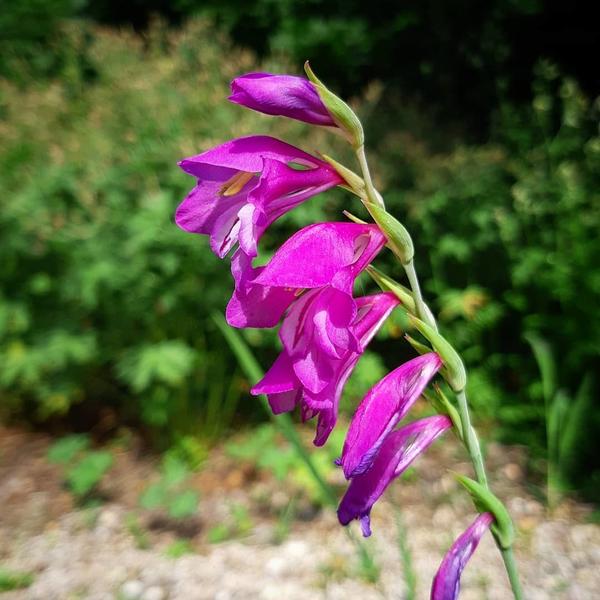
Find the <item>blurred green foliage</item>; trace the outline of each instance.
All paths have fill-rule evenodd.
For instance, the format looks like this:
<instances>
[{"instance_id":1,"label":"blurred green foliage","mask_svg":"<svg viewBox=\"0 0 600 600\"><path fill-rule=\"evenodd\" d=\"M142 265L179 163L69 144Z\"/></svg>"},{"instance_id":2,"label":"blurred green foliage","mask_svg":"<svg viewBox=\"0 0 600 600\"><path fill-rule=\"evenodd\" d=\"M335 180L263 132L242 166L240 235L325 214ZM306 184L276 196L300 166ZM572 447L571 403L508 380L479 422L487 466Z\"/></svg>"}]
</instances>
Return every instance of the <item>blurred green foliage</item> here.
<instances>
[{"instance_id":1,"label":"blurred green foliage","mask_svg":"<svg viewBox=\"0 0 600 600\"><path fill-rule=\"evenodd\" d=\"M377 165L389 207L405 222L414 237L417 250L416 260L426 291L440 317L442 328L462 352L470 371L469 396L479 418L501 425L502 438L525 443L540 454L546 443L544 389L534 356L525 339L528 333L542 337L560 358L556 375L562 389L573 398L584 380L597 376L600 321L595 313L600 292L600 239L600 138L598 134L598 104L590 101L572 79L561 78L555 66L540 62L533 86L535 94L530 105L504 105L494 118L493 141L483 146L456 145L451 151L436 152L408 132L396 130L380 137ZM590 402L572 445L576 446L581 480L593 490L598 480L598 440L594 432L600 428L600 411ZM571 459L569 477L576 476L577 467ZM385 115L377 127L385 129ZM401 119L411 119L409 109Z\"/></svg>"},{"instance_id":2,"label":"blurred green foliage","mask_svg":"<svg viewBox=\"0 0 600 600\"><path fill-rule=\"evenodd\" d=\"M285 62L279 50L301 59L310 54L318 74L353 92L373 75L386 78L369 86L356 108L365 121L372 164L389 207L408 227L415 240L418 266L429 301L440 315L441 326L464 355L470 370L470 393L479 419L506 440L527 443L535 455L544 456L547 439L543 385L525 333L543 338L558 358L557 380L568 398L576 398L581 381L596 374L600 333L595 308L600 290L598 233L600 141L597 128L598 106L550 63L538 61L532 86L529 71L515 67L514 34L546 11L537 3L495 2L496 11L472 15L477 22L455 54L448 50L465 31L460 13L447 32L435 16L449 16L442 3L408 4L405 12L350 2L343 16L324 29L320 2L298 8L298 2L206 3L203 7L241 42L249 44L278 54L259 63L249 51L237 49L210 22L194 21L177 30L146 18L153 7L174 19L197 8L195 3L133 5L148 26L142 35L61 18L79 16L126 21L128 4L42 1L5 4L0 13L0 186L3 192L0 228L0 414L38 423L62 417L77 421L80 405L93 413L108 406L123 420L142 426L161 445L175 445L181 461L198 465L205 447L195 439L214 440L230 427L236 415L248 421L259 412L258 403L247 399L248 385L211 318L213 310L222 311L232 286L227 266L211 254L204 239L181 232L172 223L173 210L194 182L176 169L175 162L235 136L264 133L347 160L341 141L304 125L260 116L224 102L230 78L249 70L298 72L300 62ZM371 349L349 386L345 406L409 352L397 342L407 324L395 317ZM569 478L592 488L598 480L598 411L590 402L569 456ZM264 238L265 256L294 229L321 218L339 218L342 194L335 191L307 203L280 221ZM464 130L432 118L446 102L469 123L486 122L478 137L491 134L486 144L466 144ZM244 338L265 366L277 354L275 333L249 330ZM509 89L516 78L531 92L531 102L517 102ZM499 26L515 17L520 24L510 31ZM363 294L371 284L364 277L357 288ZM391 264L380 266L398 277ZM593 396L599 382L590 378Z\"/></svg>"},{"instance_id":3,"label":"blurred green foliage","mask_svg":"<svg viewBox=\"0 0 600 600\"><path fill-rule=\"evenodd\" d=\"M103 450L93 451L89 449L90 445L89 436L82 434L74 434L57 439L48 449L47 457L50 462L62 465L64 469L64 477L68 488L75 497L80 501L88 497L101 481L104 476L113 464L113 457L110 452Z\"/></svg>"},{"instance_id":4,"label":"blurred green foliage","mask_svg":"<svg viewBox=\"0 0 600 600\"><path fill-rule=\"evenodd\" d=\"M229 79L253 65L250 53L234 51L207 23L195 23L180 32L169 31L159 24L144 37L95 29L84 45L82 27L65 25L65 45L74 48L72 59L56 79L38 81L34 71L21 73L21 83L0 79L0 185L3 191L0 231L2 258L0 265L0 407L5 414L24 414L35 422L66 414L85 398L87 407L113 406L125 419L144 423L167 444L181 438L190 453L188 433L214 439L231 423L240 397L246 397L247 387L209 317L211 309L223 310L230 291L229 269L209 252L205 239L182 232L172 224L174 210L194 181L179 171L176 161L227 139L260 131L306 142L309 148L328 148L323 132L305 134L307 126L263 118L224 102ZM295 213L286 230L324 215L316 202ZM79 66L82 52L97 76L88 82ZM272 346L273 336L260 334L257 343Z\"/></svg>"},{"instance_id":5,"label":"blurred green foliage","mask_svg":"<svg viewBox=\"0 0 600 600\"><path fill-rule=\"evenodd\" d=\"M168 452L164 456L161 466L159 480L149 485L141 495L139 500L141 508L150 509L163 509L171 519L182 519L193 516L197 511L199 499L199 493L190 487L189 480L191 473L185 463Z\"/></svg>"}]
</instances>

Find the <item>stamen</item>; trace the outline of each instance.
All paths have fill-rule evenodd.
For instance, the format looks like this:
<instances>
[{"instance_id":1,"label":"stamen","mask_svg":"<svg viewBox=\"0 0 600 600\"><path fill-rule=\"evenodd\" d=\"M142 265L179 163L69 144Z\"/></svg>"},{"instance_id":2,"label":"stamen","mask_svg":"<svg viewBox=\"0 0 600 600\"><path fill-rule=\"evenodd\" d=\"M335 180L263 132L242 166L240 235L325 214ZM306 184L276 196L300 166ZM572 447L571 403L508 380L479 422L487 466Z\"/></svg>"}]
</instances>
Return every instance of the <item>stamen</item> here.
<instances>
[{"instance_id":1,"label":"stamen","mask_svg":"<svg viewBox=\"0 0 600 600\"><path fill-rule=\"evenodd\" d=\"M234 175L231 179L224 183L220 190L220 195L226 197L232 196L236 194L241 191L248 181L249 181L254 177L254 173L239 171Z\"/></svg>"}]
</instances>

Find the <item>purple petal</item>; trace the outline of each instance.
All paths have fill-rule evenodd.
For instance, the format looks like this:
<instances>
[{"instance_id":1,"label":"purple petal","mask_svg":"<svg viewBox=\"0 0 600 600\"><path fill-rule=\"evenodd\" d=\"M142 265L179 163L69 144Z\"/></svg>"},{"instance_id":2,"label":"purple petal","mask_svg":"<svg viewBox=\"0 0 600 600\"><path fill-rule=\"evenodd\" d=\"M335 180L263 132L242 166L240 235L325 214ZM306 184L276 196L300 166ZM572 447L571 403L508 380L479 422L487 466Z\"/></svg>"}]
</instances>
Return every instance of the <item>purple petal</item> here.
<instances>
[{"instance_id":1,"label":"purple petal","mask_svg":"<svg viewBox=\"0 0 600 600\"><path fill-rule=\"evenodd\" d=\"M372 260L385 244L385 238L376 225L328 222L311 225L302 229L286 241L275 254L269 263L256 279L256 283L272 286L299 288L314 288L328 285L339 271L356 263L363 268Z\"/></svg>"},{"instance_id":2,"label":"purple petal","mask_svg":"<svg viewBox=\"0 0 600 600\"><path fill-rule=\"evenodd\" d=\"M352 519L360 519L363 526L363 533L370 530L368 525L370 512L373 506L394 479L400 475L436 438L451 426L450 418L440 415L419 420L389 434L382 444L378 453L369 470L353 478L338 508L338 519L342 525L347 525Z\"/></svg>"},{"instance_id":3,"label":"purple petal","mask_svg":"<svg viewBox=\"0 0 600 600\"><path fill-rule=\"evenodd\" d=\"M408 361L390 373L369 391L359 406L352 419L346 438L342 454L341 461L346 479L366 471L387 435L408 412L442 364L437 354L429 353Z\"/></svg>"},{"instance_id":4,"label":"purple petal","mask_svg":"<svg viewBox=\"0 0 600 600\"><path fill-rule=\"evenodd\" d=\"M194 157L183 160L180 165L184 171L197 177L199 183L176 210L176 225L189 232L210 235L212 250L222 259L238 241L243 251L250 257L257 256L257 245L261 236L271 223L302 202L342 182L341 177L326 163L288 144L266 136L255 136L233 140ZM302 170L292 168L291 164L303 166Z\"/></svg>"},{"instance_id":5,"label":"purple petal","mask_svg":"<svg viewBox=\"0 0 600 600\"><path fill-rule=\"evenodd\" d=\"M326 126L336 126L334 121L322 102L313 84L305 78L286 75L277 75L266 73L250 73L234 79L231 83L232 96L228 97L230 101L269 115L288 117L311 124Z\"/></svg>"},{"instance_id":6,"label":"purple petal","mask_svg":"<svg viewBox=\"0 0 600 600\"><path fill-rule=\"evenodd\" d=\"M237 170L249 173L258 173L263 169L263 159L271 159L280 161L284 163L297 163L311 168L315 168L326 163L291 145L270 136L249 136L234 139L197 155L183 159L179 164L183 171L202 180L218 180L225 181L233 176Z\"/></svg>"},{"instance_id":7,"label":"purple petal","mask_svg":"<svg viewBox=\"0 0 600 600\"><path fill-rule=\"evenodd\" d=\"M483 535L489 528L494 519L491 513L481 513L463 534L458 537L445 556L434 578L431 593L431 600L458 600L460 587L460 577L468 561L477 547Z\"/></svg>"},{"instance_id":8,"label":"purple petal","mask_svg":"<svg viewBox=\"0 0 600 600\"><path fill-rule=\"evenodd\" d=\"M226 313L226 319L230 326L239 328L248 327L274 327L279 321L283 314L295 297L294 291L287 288L273 288L266 286L256 285L252 282L254 277L263 267L255 269L251 267L251 259L239 249L232 258L232 273L235 283L235 290L227 306Z\"/></svg>"}]
</instances>

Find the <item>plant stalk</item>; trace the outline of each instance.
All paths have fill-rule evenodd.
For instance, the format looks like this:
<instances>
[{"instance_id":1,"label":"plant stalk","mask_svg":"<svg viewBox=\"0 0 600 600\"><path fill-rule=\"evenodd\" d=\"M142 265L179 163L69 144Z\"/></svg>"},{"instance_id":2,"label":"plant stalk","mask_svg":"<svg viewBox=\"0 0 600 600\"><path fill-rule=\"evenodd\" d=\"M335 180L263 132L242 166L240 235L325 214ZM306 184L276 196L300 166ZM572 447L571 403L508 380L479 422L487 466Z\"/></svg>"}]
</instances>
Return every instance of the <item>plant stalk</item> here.
<instances>
[{"instance_id":1,"label":"plant stalk","mask_svg":"<svg viewBox=\"0 0 600 600\"><path fill-rule=\"evenodd\" d=\"M467 451L470 457L479 483L489 489L487 477L478 437L471 423L467 399L465 391L461 390L457 395L457 399L462 429L461 434ZM428 309L423 299L417 274L412 260L403 266L410 284L418 314L421 319L437 330L437 324L435 318ZM510 583L515 600L523 600L523 594L515 561L512 547L503 549L498 539L494 538L501 553ZM374 202L385 208L382 196L374 189L363 144L356 152L365 183L365 189L369 201Z\"/></svg>"}]
</instances>

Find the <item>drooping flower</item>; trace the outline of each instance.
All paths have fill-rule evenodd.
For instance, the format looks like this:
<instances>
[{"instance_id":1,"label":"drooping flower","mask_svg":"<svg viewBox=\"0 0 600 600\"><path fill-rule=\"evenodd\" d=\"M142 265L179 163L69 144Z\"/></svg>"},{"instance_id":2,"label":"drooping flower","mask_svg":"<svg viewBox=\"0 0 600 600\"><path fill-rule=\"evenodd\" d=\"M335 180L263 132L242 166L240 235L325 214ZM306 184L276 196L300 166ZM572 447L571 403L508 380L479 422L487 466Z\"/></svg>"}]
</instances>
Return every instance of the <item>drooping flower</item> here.
<instances>
[{"instance_id":1,"label":"drooping flower","mask_svg":"<svg viewBox=\"0 0 600 600\"><path fill-rule=\"evenodd\" d=\"M313 83L303 77L256 72L246 74L235 79L231 83L232 96L228 97L230 101L268 115L283 116L316 125L327 126L337 126L322 101Z\"/></svg>"},{"instance_id":2,"label":"drooping flower","mask_svg":"<svg viewBox=\"0 0 600 600\"><path fill-rule=\"evenodd\" d=\"M415 358L405 363L390 373L374 386L366 395L353 416L347 435L339 464L343 467L346 479L360 474L368 469L385 438L408 412L440 367L442 363L438 355L432 352Z\"/></svg>"},{"instance_id":3,"label":"drooping flower","mask_svg":"<svg viewBox=\"0 0 600 600\"><path fill-rule=\"evenodd\" d=\"M232 140L198 155L182 160L179 164L183 171L197 178L197 184L177 209L175 219L178 226L188 232L210 235L211 250L222 259L237 242L248 257L256 257L258 240L271 223L290 210L307 199L341 183L342 179L329 164L293 146L268 136L251 136Z\"/></svg>"},{"instance_id":4,"label":"drooping flower","mask_svg":"<svg viewBox=\"0 0 600 600\"><path fill-rule=\"evenodd\" d=\"M357 341L356 350L351 349L341 352L327 354L322 352L319 366L325 385L316 387L309 387L297 372L304 375L303 368L297 369L294 355L285 343L283 350L263 379L252 388L252 394L267 394L272 410L276 414L293 410L299 403L303 420L318 416L317 430L314 442L317 446L324 445L337 420L339 400L346 382L364 350L391 312L399 303L395 295L388 292L356 298L355 302L357 309L356 315L349 327L349 332ZM299 338L312 335L312 329L316 327L306 317L301 321L293 317L293 325L287 324L290 329L295 329Z\"/></svg>"},{"instance_id":5,"label":"drooping flower","mask_svg":"<svg viewBox=\"0 0 600 600\"><path fill-rule=\"evenodd\" d=\"M298 307L290 311L289 319L293 320L295 315L300 316L299 307L314 308L315 334L319 349L336 353L335 349L327 348L330 344L344 346L354 343L351 337L346 340L348 326L356 315L356 308L352 299L352 289L355 278L373 259L385 243L385 238L376 225L328 222L311 225L297 232L280 247L266 266L253 268L249 258L238 251L232 260L232 272L235 283L234 293L227 307L226 315L228 323L235 327L272 327L278 323L287 307L297 298ZM295 336L291 340L286 337L288 345L296 347ZM305 338L298 338L298 343L305 344ZM319 289L319 293L308 293Z\"/></svg>"},{"instance_id":6,"label":"drooping flower","mask_svg":"<svg viewBox=\"0 0 600 600\"><path fill-rule=\"evenodd\" d=\"M370 513L373 506L394 479L400 475L438 436L451 427L451 420L442 414L421 419L388 434L381 446L370 468L366 471L352 478L349 486L338 508L338 519L342 525L346 525L356 518L360 521L363 534L366 538L371 535L370 522Z\"/></svg>"},{"instance_id":7,"label":"drooping flower","mask_svg":"<svg viewBox=\"0 0 600 600\"><path fill-rule=\"evenodd\" d=\"M464 533L457 538L445 556L434 578L431 593L431 600L458 600L460 587L460 577L468 561L477 547L482 537L494 520L493 514L486 512L480 514Z\"/></svg>"}]
</instances>

